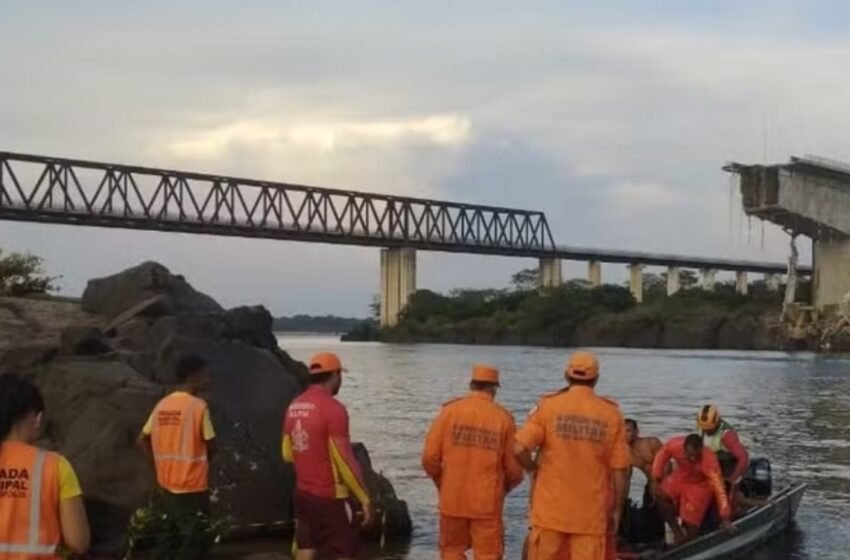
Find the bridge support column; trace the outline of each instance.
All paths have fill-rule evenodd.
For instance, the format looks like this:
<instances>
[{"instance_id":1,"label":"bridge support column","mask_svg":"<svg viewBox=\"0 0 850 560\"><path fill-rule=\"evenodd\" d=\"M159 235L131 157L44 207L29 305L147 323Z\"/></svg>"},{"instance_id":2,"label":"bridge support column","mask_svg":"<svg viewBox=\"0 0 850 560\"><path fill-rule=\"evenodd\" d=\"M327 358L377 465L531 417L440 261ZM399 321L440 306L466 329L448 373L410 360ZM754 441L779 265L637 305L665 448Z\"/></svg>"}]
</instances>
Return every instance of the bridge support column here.
<instances>
[{"instance_id":1,"label":"bridge support column","mask_svg":"<svg viewBox=\"0 0 850 560\"><path fill-rule=\"evenodd\" d=\"M637 303L641 303L643 299L643 276L642 274L643 264L634 263L629 265L629 285L631 293Z\"/></svg>"},{"instance_id":2,"label":"bridge support column","mask_svg":"<svg viewBox=\"0 0 850 560\"><path fill-rule=\"evenodd\" d=\"M781 276L776 273L764 273L764 280L768 291L775 292L779 291L781 282Z\"/></svg>"},{"instance_id":3,"label":"bridge support column","mask_svg":"<svg viewBox=\"0 0 850 560\"><path fill-rule=\"evenodd\" d=\"M676 266L668 266L667 281L667 295L671 296L678 292L681 286L681 281L680 268Z\"/></svg>"},{"instance_id":4,"label":"bridge support column","mask_svg":"<svg viewBox=\"0 0 850 560\"><path fill-rule=\"evenodd\" d=\"M563 281L562 274L562 263L560 259L556 258L539 258L538 287L542 289L551 288L556 288L562 285Z\"/></svg>"},{"instance_id":5,"label":"bridge support column","mask_svg":"<svg viewBox=\"0 0 850 560\"><path fill-rule=\"evenodd\" d=\"M701 286L703 290L708 291L714 291L715 284L716 280L716 275L717 271L713 269L701 269Z\"/></svg>"},{"instance_id":6,"label":"bridge support column","mask_svg":"<svg viewBox=\"0 0 850 560\"><path fill-rule=\"evenodd\" d=\"M841 303L843 297L850 289L850 240L819 240L814 243L813 268L813 302L816 308L822 309L826 306L835 305Z\"/></svg>"},{"instance_id":7,"label":"bridge support column","mask_svg":"<svg viewBox=\"0 0 850 560\"><path fill-rule=\"evenodd\" d=\"M736 271L736 293L742 295L748 295L748 276L746 271Z\"/></svg>"},{"instance_id":8,"label":"bridge support column","mask_svg":"<svg viewBox=\"0 0 850 560\"><path fill-rule=\"evenodd\" d=\"M416 253L414 249L402 248L381 249L381 283L380 306L380 327L392 327L397 324L400 314L407 304L410 296L416 289Z\"/></svg>"},{"instance_id":9,"label":"bridge support column","mask_svg":"<svg viewBox=\"0 0 850 560\"><path fill-rule=\"evenodd\" d=\"M588 261L588 280L591 286L595 288L601 286L602 282L602 276L601 263L598 261Z\"/></svg>"}]
</instances>

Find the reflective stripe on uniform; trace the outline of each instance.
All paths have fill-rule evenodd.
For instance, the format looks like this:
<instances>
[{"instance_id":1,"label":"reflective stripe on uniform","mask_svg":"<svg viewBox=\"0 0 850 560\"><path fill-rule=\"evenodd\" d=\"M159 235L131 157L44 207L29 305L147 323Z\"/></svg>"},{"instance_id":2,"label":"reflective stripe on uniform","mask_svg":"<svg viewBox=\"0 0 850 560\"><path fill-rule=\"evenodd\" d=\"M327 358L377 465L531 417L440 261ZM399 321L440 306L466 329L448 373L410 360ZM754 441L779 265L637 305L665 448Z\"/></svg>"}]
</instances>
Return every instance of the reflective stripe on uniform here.
<instances>
[{"instance_id":1,"label":"reflective stripe on uniform","mask_svg":"<svg viewBox=\"0 0 850 560\"><path fill-rule=\"evenodd\" d=\"M47 545L39 543L41 519L41 500L43 481L44 465L46 457L46 452L40 449L37 452L31 482L31 493L30 491L28 542L24 544L16 543L0 543L0 552L7 553L42 555L53 555L56 549L56 545Z\"/></svg>"},{"instance_id":2,"label":"reflective stripe on uniform","mask_svg":"<svg viewBox=\"0 0 850 560\"><path fill-rule=\"evenodd\" d=\"M192 404L188 409L184 409L186 417L182 419L183 423L178 447L180 454L154 454L155 461L173 461L194 463L197 462L207 462L208 459L206 454L197 456L193 456L190 451L193 434L192 433L193 421L196 409L202 405L198 402L192 402Z\"/></svg>"}]
</instances>

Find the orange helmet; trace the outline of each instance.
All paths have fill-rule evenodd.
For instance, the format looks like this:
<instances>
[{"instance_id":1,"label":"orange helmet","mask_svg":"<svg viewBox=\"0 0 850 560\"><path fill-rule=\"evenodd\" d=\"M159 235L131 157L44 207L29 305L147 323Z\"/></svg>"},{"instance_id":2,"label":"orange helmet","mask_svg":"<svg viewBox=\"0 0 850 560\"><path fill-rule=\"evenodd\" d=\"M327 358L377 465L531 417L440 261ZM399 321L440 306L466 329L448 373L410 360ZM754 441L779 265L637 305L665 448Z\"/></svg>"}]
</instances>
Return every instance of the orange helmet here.
<instances>
[{"instance_id":1,"label":"orange helmet","mask_svg":"<svg viewBox=\"0 0 850 560\"><path fill-rule=\"evenodd\" d=\"M312 375L345 371L342 367L341 362L337 355L333 353L318 353L311 358L309 364L309 373Z\"/></svg>"},{"instance_id":2,"label":"orange helmet","mask_svg":"<svg viewBox=\"0 0 850 560\"><path fill-rule=\"evenodd\" d=\"M567 365L566 372L567 376L572 379L590 381L596 379L599 374L599 366L597 358L593 353L584 351L579 351L572 354Z\"/></svg>"},{"instance_id":3,"label":"orange helmet","mask_svg":"<svg viewBox=\"0 0 850 560\"><path fill-rule=\"evenodd\" d=\"M472 381L488 383L499 385L499 371L493 366L482 364L477 364L473 366Z\"/></svg>"},{"instance_id":4,"label":"orange helmet","mask_svg":"<svg viewBox=\"0 0 850 560\"><path fill-rule=\"evenodd\" d=\"M721 418L717 407L713 405L705 405L700 410L697 416L697 428L703 431L710 431L714 430L719 426Z\"/></svg>"}]
</instances>

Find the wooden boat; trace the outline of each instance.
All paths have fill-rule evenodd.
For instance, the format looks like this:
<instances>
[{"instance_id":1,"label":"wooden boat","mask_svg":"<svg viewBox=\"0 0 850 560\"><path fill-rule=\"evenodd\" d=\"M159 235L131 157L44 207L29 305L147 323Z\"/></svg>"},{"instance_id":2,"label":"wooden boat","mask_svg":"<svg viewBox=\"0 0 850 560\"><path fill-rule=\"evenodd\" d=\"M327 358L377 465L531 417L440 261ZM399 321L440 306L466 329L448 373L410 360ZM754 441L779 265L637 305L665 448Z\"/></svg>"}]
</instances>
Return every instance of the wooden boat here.
<instances>
[{"instance_id":1,"label":"wooden boat","mask_svg":"<svg viewBox=\"0 0 850 560\"><path fill-rule=\"evenodd\" d=\"M792 522L806 488L806 484L795 484L771 495L764 504L753 508L734 522L735 532L722 529L713 531L680 546L664 549L658 547L626 552L618 552L618 558L622 560L708 560L734 558L745 554L762 545L772 537L788 529Z\"/></svg>"}]
</instances>

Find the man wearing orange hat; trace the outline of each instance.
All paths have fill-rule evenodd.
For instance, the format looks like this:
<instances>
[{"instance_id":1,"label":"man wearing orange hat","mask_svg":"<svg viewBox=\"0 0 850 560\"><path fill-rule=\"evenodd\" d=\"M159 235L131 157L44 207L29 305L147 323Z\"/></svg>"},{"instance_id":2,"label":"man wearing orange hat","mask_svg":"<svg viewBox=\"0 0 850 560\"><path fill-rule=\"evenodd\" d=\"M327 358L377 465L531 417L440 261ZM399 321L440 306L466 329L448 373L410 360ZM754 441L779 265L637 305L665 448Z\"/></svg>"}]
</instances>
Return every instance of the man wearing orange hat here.
<instances>
[{"instance_id":1,"label":"man wearing orange hat","mask_svg":"<svg viewBox=\"0 0 850 560\"><path fill-rule=\"evenodd\" d=\"M297 560L312 560L320 552L335 560L350 560L357 556L359 545L359 525L356 521L350 498L355 497L362 509L363 525L368 524L371 516L370 501L359 465L354 455L349 436L348 414L344 406L334 398L341 386L343 368L338 357L331 353L319 353L310 360L309 368L310 386L289 405L284 420L282 450L284 461L294 463L296 478L295 500Z\"/></svg>"},{"instance_id":2,"label":"man wearing orange hat","mask_svg":"<svg viewBox=\"0 0 850 560\"><path fill-rule=\"evenodd\" d=\"M571 356L566 372L570 388L544 396L530 414L525 426L517 433L514 450L519 461L526 469L535 471L535 485L530 514L531 532L528 541L528 560L604 560L606 552L606 542L608 535L617 533L626 493L627 476L630 465L629 451L625 440L624 421L616 403L596 395L594 390L599 374L598 360L591 352L576 352ZM537 464L532 460L531 453L539 448L540 452Z\"/></svg>"},{"instance_id":3,"label":"man wearing orange hat","mask_svg":"<svg viewBox=\"0 0 850 560\"><path fill-rule=\"evenodd\" d=\"M502 512L505 495L523 480L523 470L511 452L516 429L513 416L494 400L499 384L499 372L491 366L475 365L473 371L469 395L446 402L427 433L422 459L422 466L439 490L440 532L439 546L442 560L462 560L466 558L466 551L471 547L476 560L500 560L503 555L503 529Z\"/></svg>"}]
</instances>

